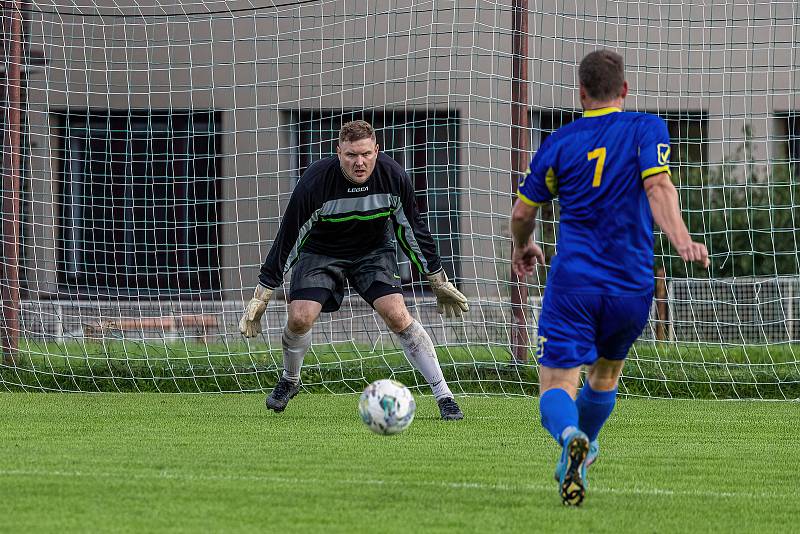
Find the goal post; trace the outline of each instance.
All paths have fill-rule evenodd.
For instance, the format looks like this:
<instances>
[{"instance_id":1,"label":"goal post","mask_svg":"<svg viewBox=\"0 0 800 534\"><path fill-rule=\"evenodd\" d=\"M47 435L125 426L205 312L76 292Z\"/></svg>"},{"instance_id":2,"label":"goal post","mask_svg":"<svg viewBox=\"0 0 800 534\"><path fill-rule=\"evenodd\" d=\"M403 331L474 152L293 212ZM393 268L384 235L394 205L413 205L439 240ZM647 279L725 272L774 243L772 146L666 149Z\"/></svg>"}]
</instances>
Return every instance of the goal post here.
<instances>
[{"instance_id":1,"label":"goal post","mask_svg":"<svg viewBox=\"0 0 800 534\"><path fill-rule=\"evenodd\" d=\"M3 195L2 202L3 222L1 228L3 242L2 251L2 287L0 293L2 297L2 337L3 364L14 366L20 331L19 319L20 299L19 276L19 240L21 137L22 44L23 39L21 6L19 0L5 3L2 19L3 32L7 37L4 41L4 86L3 97L5 105L3 119Z\"/></svg>"},{"instance_id":2,"label":"goal post","mask_svg":"<svg viewBox=\"0 0 800 534\"><path fill-rule=\"evenodd\" d=\"M511 191L515 189L520 177L525 173L530 157L528 60L529 56L528 21L528 0L515 0L513 6L512 74L511 105ZM512 269L509 274L510 296L512 315L511 335L510 340L512 360L517 363L526 363L528 359L530 341L528 320L525 309L529 294L525 281L520 279ZM513 254L513 242L511 248Z\"/></svg>"},{"instance_id":3,"label":"goal post","mask_svg":"<svg viewBox=\"0 0 800 534\"><path fill-rule=\"evenodd\" d=\"M19 279L3 274L3 330L19 342L14 358L0 365L0 390L85 391L263 391L273 386L281 371L280 333L286 320L288 277L263 317L264 336L247 341L236 326L298 178L311 163L334 152L341 124L363 118L376 126L380 148L406 168L449 275L471 301L463 322L441 319L424 278L399 251L400 269L407 305L433 337L446 376L456 394L535 395L539 374L533 351L546 269L522 282L511 274L510 211L515 185L529 158L554 130L580 116L576 65L589 50L609 47L624 56L630 91L625 108L661 115L672 137L672 173L691 234L708 245L712 264L708 274L683 263L661 233L657 233L654 284L660 284L650 323L630 353L620 389L623 394L654 397L800 399L797 313L800 126L797 55L794 50L800 15L792 1L723 6L701 1L661 5L630 0L551 4L528 0L455 2L451 0L342 2L338 0L283 2L146 0L45 0L5 4L4 21L11 21L9 6L18 6L20 31L4 30L4 184L19 174L19 215L13 215L14 188L3 186L3 227L15 220L19 242L4 249L4 262L19 269ZM423 393L425 385L374 311L350 290L339 312L320 317L303 371L302 382L310 391L353 392L375 378L393 377ZM540 212L537 235L549 259L557 252L558 202ZM19 98L12 96L16 69L19 73Z\"/></svg>"}]
</instances>

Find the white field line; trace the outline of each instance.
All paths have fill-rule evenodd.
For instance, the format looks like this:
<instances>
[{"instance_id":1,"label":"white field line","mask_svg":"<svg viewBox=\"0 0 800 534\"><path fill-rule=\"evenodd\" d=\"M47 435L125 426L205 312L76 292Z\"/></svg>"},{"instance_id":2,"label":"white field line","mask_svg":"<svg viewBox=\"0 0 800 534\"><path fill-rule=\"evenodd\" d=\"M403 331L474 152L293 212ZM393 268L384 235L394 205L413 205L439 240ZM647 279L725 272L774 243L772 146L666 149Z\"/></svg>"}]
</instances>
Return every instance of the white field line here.
<instances>
[{"instance_id":1,"label":"white field line","mask_svg":"<svg viewBox=\"0 0 800 534\"><path fill-rule=\"evenodd\" d=\"M147 473L67 471L55 470L0 470L0 477L32 477L103 478L157 480L256 482L305 486L331 484L336 484L344 486L363 485L409 487L433 487L445 489L460 489L484 491L505 491L517 493L524 491L535 492L556 492L556 484L509 484L501 483L438 481L417 481L337 478L323 479L258 475L197 474L166 471ZM793 497L800 498L800 493L748 492L730 492L707 490L680 490L676 489L634 486L629 488L621 487L616 488L590 485L588 491L592 493L647 496L702 497L725 499L769 499Z\"/></svg>"}]
</instances>

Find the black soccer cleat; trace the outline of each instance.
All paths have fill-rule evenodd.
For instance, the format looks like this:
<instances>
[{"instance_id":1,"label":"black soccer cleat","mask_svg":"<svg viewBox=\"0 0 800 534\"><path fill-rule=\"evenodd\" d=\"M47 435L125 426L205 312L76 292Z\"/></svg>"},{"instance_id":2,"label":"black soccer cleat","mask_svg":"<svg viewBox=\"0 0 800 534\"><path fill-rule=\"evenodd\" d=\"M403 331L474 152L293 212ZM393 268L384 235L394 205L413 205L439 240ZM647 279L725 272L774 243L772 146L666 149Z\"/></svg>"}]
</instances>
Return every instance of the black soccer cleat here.
<instances>
[{"instance_id":1,"label":"black soccer cleat","mask_svg":"<svg viewBox=\"0 0 800 534\"><path fill-rule=\"evenodd\" d=\"M446 420L460 420L464 418L464 415L455 401L452 397L445 397L437 401L441 415L441 419Z\"/></svg>"},{"instance_id":2,"label":"black soccer cleat","mask_svg":"<svg viewBox=\"0 0 800 534\"><path fill-rule=\"evenodd\" d=\"M266 404L267 408L273 410L277 413L284 411L288 403L299 391L300 387L299 383L292 382L282 377L278 382L273 390L266 399Z\"/></svg>"}]
</instances>

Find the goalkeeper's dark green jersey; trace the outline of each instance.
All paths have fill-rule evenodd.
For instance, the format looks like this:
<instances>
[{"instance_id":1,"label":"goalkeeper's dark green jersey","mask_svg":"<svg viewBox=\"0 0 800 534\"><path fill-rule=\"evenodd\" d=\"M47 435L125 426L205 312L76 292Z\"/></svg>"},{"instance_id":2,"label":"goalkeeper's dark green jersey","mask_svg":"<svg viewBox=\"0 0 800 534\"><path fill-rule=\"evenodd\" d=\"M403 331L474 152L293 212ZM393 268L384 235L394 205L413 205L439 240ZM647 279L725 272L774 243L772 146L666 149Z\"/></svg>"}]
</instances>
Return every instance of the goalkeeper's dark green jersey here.
<instances>
[{"instance_id":1,"label":"goalkeeper's dark green jersey","mask_svg":"<svg viewBox=\"0 0 800 534\"><path fill-rule=\"evenodd\" d=\"M326 158L311 165L302 176L293 192L271 249L261 268L259 282L272 290L282 283L283 277L304 251L344 259L356 259L388 243L395 237L405 253L421 273L429 274L441 270L441 263L435 244L415 202L413 186L403 168L387 155L379 152L373 173L364 184L355 184L344 176L337 156Z\"/></svg>"}]
</instances>

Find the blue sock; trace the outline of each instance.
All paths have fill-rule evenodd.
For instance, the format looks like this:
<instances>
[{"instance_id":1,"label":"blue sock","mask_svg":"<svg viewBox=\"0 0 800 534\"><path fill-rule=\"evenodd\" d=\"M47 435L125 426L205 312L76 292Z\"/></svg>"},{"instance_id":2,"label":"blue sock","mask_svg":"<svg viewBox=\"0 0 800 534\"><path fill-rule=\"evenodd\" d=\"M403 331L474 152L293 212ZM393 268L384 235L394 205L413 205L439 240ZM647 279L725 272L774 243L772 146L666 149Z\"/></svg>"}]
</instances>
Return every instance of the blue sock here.
<instances>
[{"instance_id":1,"label":"blue sock","mask_svg":"<svg viewBox=\"0 0 800 534\"><path fill-rule=\"evenodd\" d=\"M569 427L578 427L578 413L575 402L569 394L564 389L550 389L540 396L540 407L541 421L543 426L554 438L560 445L562 442L562 435L565 429Z\"/></svg>"},{"instance_id":2,"label":"blue sock","mask_svg":"<svg viewBox=\"0 0 800 534\"><path fill-rule=\"evenodd\" d=\"M595 441L601 429L614 409L618 387L610 391L597 391L591 388L587 380L577 397L576 404L579 416L579 428L586 433L590 440Z\"/></svg>"}]
</instances>

